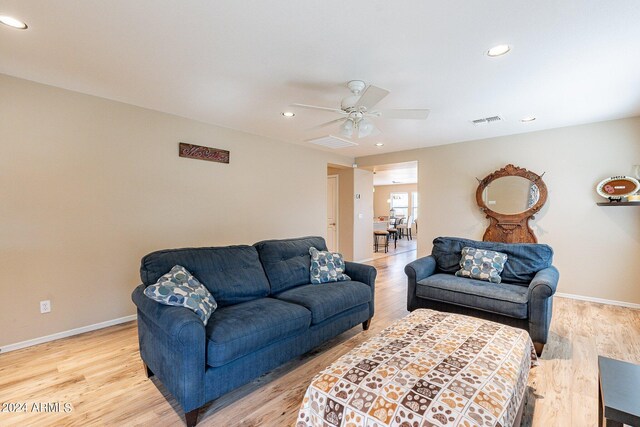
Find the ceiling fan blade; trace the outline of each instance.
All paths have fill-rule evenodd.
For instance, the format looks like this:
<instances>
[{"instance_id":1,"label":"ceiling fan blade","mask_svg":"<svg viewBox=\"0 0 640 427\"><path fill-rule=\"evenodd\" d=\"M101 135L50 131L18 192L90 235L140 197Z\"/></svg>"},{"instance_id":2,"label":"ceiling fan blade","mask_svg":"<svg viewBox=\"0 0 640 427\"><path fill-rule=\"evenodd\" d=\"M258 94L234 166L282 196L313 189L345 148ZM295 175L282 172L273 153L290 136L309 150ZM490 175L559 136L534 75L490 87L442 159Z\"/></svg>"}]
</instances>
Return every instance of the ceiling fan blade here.
<instances>
[{"instance_id":1,"label":"ceiling fan blade","mask_svg":"<svg viewBox=\"0 0 640 427\"><path fill-rule=\"evenodd\" d=\"M339 119L332 120L328 122L322 124L306 129L308 131L312 130L316 130L333 124L345 120L345 118L337 118Z\"/></svg>"},{"instance_id":2,"label":"ceiling fan blade","mask_svg":"<svg viewBox=\"0 0 640 427\"><path fill-rule=\"evenodd\" d=\"M319 110L334 112L342 114L346 114L343 110L335 108L324 107L311 105L301 104L300 104L295 103L290 105L292 106L306 109Z\"/></svg>"},{"instance_id":3,"label":"ceiling fan blade","mask_svg":"<svg viewBox=\"0 0 640 427\"><path fill-rule=\"evenodd\" d=\"M379 117L387 119L402 119L425 120L428 116L431 110L425 109L390 109L386 110L381 110L370 113L376 116L376 113Z\"/></svg>"},{"instance_id":4,"label":"ceiling fan blade","mask_svg":"<svg viewBox=\"0 0 640 427\"><path fill-rule=\"evenodd\" d=\"M364 107L368 110L372 109L375 105L388 95L390 92L372 85L371 85L366 88L364 92L359 99L357 105Z\"/></svg>"}]
</instances>

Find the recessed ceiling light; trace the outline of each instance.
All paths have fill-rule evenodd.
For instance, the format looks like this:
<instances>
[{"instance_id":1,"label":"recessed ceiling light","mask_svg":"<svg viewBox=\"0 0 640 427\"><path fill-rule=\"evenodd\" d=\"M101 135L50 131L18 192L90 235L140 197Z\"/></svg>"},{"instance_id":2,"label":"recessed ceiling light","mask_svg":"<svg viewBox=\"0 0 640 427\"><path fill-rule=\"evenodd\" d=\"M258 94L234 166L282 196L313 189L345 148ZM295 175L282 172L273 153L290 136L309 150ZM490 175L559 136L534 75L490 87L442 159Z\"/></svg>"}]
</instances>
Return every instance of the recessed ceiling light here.
<instances>
[{"instance_id":1,"label":"recessed ceiling light","mask_svg":"<svg viewBox=\"0 0 640 427\"><path fill-rule=\"evenodd\" d=\"M512 49L509 45L504 44L502 45L498 45L491 48L486 52L487 56L492 57L496 57L501 56L507 53Z\"/></svg>"},{"instance_id":2,"label":"recessed ceiling light","mask_svg":"<svg viewBox=\"0 0 640 427\"><path fill-rule=\"evenodd\" d=\"M522 117L521 122L527 123L525 122L531 122L536 120L536 117L532 116L528 116L523 118Z\"/></svg>"},{"instance_id":3,"label":"recessed ceiling light","mask_svg":"<svg viewBox=\"0 0 640 427\"><path fill-rule=\"evenodd\" d=\"M376 142L375 146L380 147L384 146L384 143L379 143L381 142L377 143Z\"/></svg>"},{"instance_id":4,"label":"recessed ceiling light","mask_svg":"<svg viewBox=\"0 0 640 427\"><path fill-rule=\"evenodd\" d=\"M21 29L23 30L28 28L27 24L17 19L10 16L0 15L0 23L1 23L16 29Z\"/></svg>"},{"instance_id":5,"label":"recessed ceiling light","mask_svg":"<svg viewBox=\"0 0 640 427\"><path fill-rule=\"evenodd\" d=\"M288 111L284 111L286 112L282 112L282 115L287 118L290 118L295 116L295 113Z\"/></svg>"}]
</instances>

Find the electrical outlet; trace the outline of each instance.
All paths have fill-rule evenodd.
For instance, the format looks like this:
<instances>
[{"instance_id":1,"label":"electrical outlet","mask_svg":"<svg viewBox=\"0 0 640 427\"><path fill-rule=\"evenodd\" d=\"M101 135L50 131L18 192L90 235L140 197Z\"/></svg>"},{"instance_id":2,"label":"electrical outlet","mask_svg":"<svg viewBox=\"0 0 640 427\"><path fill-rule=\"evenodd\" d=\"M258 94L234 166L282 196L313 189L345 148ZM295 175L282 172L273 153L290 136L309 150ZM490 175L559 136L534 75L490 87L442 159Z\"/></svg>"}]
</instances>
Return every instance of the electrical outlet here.
<instances>
[{"instance_id":1,"label":"electrical outlet","mask_svg":"<svg viewBox=\"0 0 640 427\"><path fill-rule=\"evenodd\" d=\"M40 312L43 313L47 313L51 312L51 301L49 300L43 300L45 301L40 301Z\"/></svg>"}]
</instances>

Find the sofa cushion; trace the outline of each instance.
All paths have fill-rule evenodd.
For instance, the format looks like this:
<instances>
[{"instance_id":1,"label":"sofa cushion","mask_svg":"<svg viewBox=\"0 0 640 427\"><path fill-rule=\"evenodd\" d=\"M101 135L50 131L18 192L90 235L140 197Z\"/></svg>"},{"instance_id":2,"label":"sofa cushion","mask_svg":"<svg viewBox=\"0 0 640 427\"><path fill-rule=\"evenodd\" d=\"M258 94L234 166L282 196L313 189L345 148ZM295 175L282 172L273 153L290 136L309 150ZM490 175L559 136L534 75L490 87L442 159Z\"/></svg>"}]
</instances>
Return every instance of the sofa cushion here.
<instances>
[{"instance_id":1,"label":"sofa cushion","mask_svg":"<svg viewBox=\"0 0 640 427\"><path fill-rule=\"evenodd\" d=\"M314 247L310 247L309 252L311 257L310 274L310 280L312 284L318 284L332 282L352 280L348 275L344 274L345 264L342 257L342 254L328 251L320 251Z\"/></svg>"},{"instance_id":2,"label":"sofa cushion","mask_svg":"<svg viewBox=\"0 0 640 427\"><path fill-rule=\"evenodd\" d=\"M267 296L269 292L269 285L255 248L247 245L241 246L176 249L158 251L147 255L142 259L140 272L142 281L147 286L154 283L175 265L181 265L194 275L210 292L221 307Z\"/></svg>"},{"instance_id":3,"label":"sofa cushion","mask_svg":"<svg viewBox=\"0 0 640 427\"><path fill-rule=\"evenodd\" d=\"M479 249L468 247L463 247L461 254L461 258L459 264L460 270L456 271L455 276L464 277L497 283L501 283L500 273L504 270L504 265L508 258L507 254L485 249Z\"/></svg>"},{"instance_id":4,"label":"sofa cushion","mask_svg":"<svg viewBox=\"0 0 640 427\"><path fill-rule=\"evenodd\" d=\"M553 251L550 246L542 244L519 243L515 244L476 241L468 239L449 237L438 237L433 242L432 254L436 260L438 271L453 274L459 269L459 263L461 256L461 252L464 247L471 247L479 249L486 249L504 253L508 256L508 260L501 275L503 282L528 286L537 272L552 265Z\"/></svg>"},{"instance_id":5,"label":"sofa cushion","mask_svg":"<svg viewBox=\"0 0 640 427\"><path fill-rule=\"evenodd\" d=\"M299 285L308 284L310 281L310 256L309 251L310 247L314 247L322 251L327 251L325 240L321 237L304 237L300 238L277 240L270 240L259 242L254 245L259 253L259 256L271 286L271 293L274 294Z\"/></svg>"},{"instance_id":6,"label":"sofa cushion","mask_svg":"<svg viewBox=\"0 0 640 427\"><path fill-rule=\"evenodd\" d=\"M469 307L520 319L526 319L528 315L528 288L506 284L497 284L473 279L458 277L448 274L438 273L419 281L416 286L416 295L420 297L463 306Z\"/></svg>"},{"instance_id":7,"label":"sofa cushion","mask_svg":"<svg viewBox=\"0 0 640 427\"><path fill-rule=\"evenodd\" d=\"M368 285L354 281L345 281L341 282L335 282L318 285L309 284L293 288L275 295L275 298L285 301L301 305L311 311L312 320L311 324L317 324L335 315L362 304L370 302L372 298L371 289Z\"/></svg>"},{"instance_id":8,"label":"sofa cushion","mask_svg":"<svg viewBox=\"0 0 640 427\"><path fill-rule=\"evenodd\" d=\"M148 298L166 305L184 307L188 308L196 313L202 319L204 326L213 312L217 307L217 303L205 286L200 283L194 276L182 266L176 265L169 272L158 279L157 283L149 286L144 289L144 293Z\"/></svg>"},{"instance_id":9,"label":"sofa cushion","mask_svg":"<svg viewBox=\"0 0 640 427\"><path fill-rule=\"evenodd\" d=\"M300 333L308 329L311 321L311 313L304 307L276 299L267 297L254 300L218 309L212 315L206 328L207 342L207 364L215 368L226 364L245 355L256 351L272 343Z\"/></svg>"}]
</instances>

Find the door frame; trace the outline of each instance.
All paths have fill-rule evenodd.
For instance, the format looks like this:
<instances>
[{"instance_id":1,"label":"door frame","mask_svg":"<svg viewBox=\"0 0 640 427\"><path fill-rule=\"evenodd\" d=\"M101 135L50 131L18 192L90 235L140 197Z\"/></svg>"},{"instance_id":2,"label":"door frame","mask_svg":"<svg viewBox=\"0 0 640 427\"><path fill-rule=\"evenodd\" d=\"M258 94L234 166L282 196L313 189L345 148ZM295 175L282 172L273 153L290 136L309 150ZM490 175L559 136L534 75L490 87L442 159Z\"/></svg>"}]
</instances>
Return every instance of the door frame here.
<instances>
[{"instance_id":1,"label":"door frame","mask_svg":"<svg viewBox=\"0 0 640 427\"><path fill-rule=\"evenodd\" d=\"M335 251L339 253L340 243L339 239L340 233L339 234L340 220L339 222L340 215L340 207L339 203L340 197L340 192L339 175L335 174L327 175L327 178L331 178L335 177L336 181L335 202L335 214L336 216L335 221L336 225L335 238Z\"/></svg>"}]
</instances>

